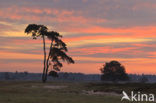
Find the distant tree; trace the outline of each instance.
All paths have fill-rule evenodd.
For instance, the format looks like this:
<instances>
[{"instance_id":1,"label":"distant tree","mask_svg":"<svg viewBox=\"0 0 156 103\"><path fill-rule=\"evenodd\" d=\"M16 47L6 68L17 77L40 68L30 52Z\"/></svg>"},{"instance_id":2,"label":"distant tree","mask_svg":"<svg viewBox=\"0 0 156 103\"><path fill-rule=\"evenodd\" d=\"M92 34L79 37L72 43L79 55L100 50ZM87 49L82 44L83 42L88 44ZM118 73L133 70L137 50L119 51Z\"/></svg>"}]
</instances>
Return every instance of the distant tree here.
<instances>
[{"instance_id":1,"label":"distant tree","mask_svg":"<svg viewBox=\"0 0 156 103\"><path fill-rule=\"evenodd\" d=\"M18 74L18 71L16 71L15 74Z\"/></svg>"},{"instance_id":2,"label":"distant tree","mask_svg":"<svg viewBox=\"0 0 156 103\"><path fill-rule=\"evenodd\" d=\"M24 74L26 75L30 74L26 71L24 71Z\"/></svg>"},{"instance_id":3,"label":"distant tree","mask_svg":"<svg viewBox=\"0 0 156 103\"><path fill-rule=\"evenodd\" d=\"M69 77L69 73L65 72L63 74L63 78L66 79Z\"/></svg>"},{"instance_id":4,"label":"distant tree","mask_svg":"<svg viewBox=\"0 0 156 103\"><path fill-rule=\"evenodd\" d=\"M4 75L5 80L9 80L10 78L10 76L8 72L5 72Z\"/></svg>"},{"instance_id":5,"label":"distant tree","mask_svg":"<svg viewBox=\"0 0 156 103\"><path fill-rule=\"evenodd\" d=\"M74 60L66 54L67 50L67 47L65 43L61 40L62 36L57 32L53 31L48 31L48 28L46 26L42 25L32 24L30 24L26 27L25 32L25 33L30 34L32 34L33 39L37 39L37 37L41 37L43 40L43 45L44 57L44 61L43 65L44 64L42 77L42 81L45 82L46 82L47 78L48 69L50 65L53 67L53 72L54 70L56 71L60 71L60 68L63 66L61 62L59 61L61 60L66 61L68 63L74 63ZM49 52L47 56L46 49L46 40L45 42L46 37L51 41L49 49Z\"/></svg>"},{"instance_id":6,"label":"distant tree","mask_svg":"<svg viewBox=\"0 0 156 103\"><path fill-rule=\"evenodd\" d=\"M125 81L129 80L129 78L127 74L126 73L124 66L123 66L117 61L112 61L108 63L105 63L105 65L102 65L104 66L100 69L102 73L101 80L106 81L115 81L113 82L118 81Z\"/></svg>"},{"instance_id":7,"label":"distant tree","mask_svg":"<svg viewBox=\"0 0 156 103\"><path fill-rule=\"evenodd\" d=\"M49 74L49 76L55 77L59 77L58 73L54 71L50 71Z\"/></svg>"},{"instance_id":8,"label":"distant tree","mask_svg":"<svg viewBox=\"0 0 156 103\"><path fill-rule=\"evenodd\" d=\"M148 78L143 74L142 75L139 79L140 82L143 83L147 83L148 82Z\"/></svg>"}]
</instances>

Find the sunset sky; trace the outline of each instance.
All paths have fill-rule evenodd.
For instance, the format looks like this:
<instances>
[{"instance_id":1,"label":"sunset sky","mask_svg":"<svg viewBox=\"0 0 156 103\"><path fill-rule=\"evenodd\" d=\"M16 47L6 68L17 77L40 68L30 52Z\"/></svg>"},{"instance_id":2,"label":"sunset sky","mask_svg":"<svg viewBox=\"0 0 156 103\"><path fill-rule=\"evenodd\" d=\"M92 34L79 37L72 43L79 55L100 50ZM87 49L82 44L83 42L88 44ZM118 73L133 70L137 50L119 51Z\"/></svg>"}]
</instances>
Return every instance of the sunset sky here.
<instances>
[{"instance_id":1,"label":"sunset sky","mask_svg":"<svg viewBox=\"0 0 156 103\"><path fill-rule=\"evenodd\" d=\"M61 71L66 72L96 73L100 73L100 69L104 63L112 60L116 60L120 62L124 65L128 73L135 73L156 74L156 0L0 0L0 72L9 72L7 71L16 72L14 71L42 72L43 66L43 55L42 40L40 39L34 40L28 35L24 33L26 26L33 23L38 24L42 24L46 26L51 30L56 31L63 35L63 39L67 44L69 50L68 54L74 59L76 63L69 65L65 64Z\"/></svg>"}]
</instances>

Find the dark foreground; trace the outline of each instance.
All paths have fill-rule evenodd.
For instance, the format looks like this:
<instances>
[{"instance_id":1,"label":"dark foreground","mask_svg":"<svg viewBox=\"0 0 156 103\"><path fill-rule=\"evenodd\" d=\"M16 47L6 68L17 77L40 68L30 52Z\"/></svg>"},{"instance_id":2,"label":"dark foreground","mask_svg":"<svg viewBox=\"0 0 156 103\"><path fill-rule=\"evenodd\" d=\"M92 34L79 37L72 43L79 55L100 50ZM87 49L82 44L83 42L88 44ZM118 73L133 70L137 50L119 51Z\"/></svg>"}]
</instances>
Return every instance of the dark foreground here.
<instances>
[{"instance_id":1,"label":"dark foreground","mask_svg":"<svg viewBox=\"0 0 156 103\"><path fill-rule=\"evenodd\" d=\"M29 82L1 81L0 84L0 103L129 103L128 101L123 101L121 102L122 92L123 90L127 92L128 94L131 90L132 91L136 92L139 91L142 93L152 93L156 95L156 84L130 84L114 84L94 83L87 83L61 82L49 82L44 84L39 82ZM143 103L148 103L146 102L140 102Z\"/></svg>"}]
</instances>

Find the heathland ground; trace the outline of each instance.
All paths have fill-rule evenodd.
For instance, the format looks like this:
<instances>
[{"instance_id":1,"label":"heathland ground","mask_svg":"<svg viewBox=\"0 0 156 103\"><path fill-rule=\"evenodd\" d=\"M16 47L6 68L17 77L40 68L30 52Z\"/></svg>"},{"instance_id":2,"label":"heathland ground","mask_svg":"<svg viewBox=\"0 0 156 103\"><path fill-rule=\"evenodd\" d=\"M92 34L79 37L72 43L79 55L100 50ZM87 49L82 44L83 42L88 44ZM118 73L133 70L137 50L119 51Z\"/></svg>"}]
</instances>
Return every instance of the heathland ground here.
<instances>
[{"instance_id":1,"label":"heathland ground","mask_svg":"<svg viewBox=\"0 0 156 103\"><path fill-rule=\"evenodd\" d=\"M39 82L11 81L0 81L0 103L121 103L122 92L123 90L127 92L128 93L131 91L139 91L143 93L151 93L156 94L156 84L142 84L138 83L118 84L99 83L79 82L53 82L43 83ZM122 101L122 103L130 103L127 101ZM147 102L143 102L141 103L145 103Z\"/></svg>"}]
</instances>

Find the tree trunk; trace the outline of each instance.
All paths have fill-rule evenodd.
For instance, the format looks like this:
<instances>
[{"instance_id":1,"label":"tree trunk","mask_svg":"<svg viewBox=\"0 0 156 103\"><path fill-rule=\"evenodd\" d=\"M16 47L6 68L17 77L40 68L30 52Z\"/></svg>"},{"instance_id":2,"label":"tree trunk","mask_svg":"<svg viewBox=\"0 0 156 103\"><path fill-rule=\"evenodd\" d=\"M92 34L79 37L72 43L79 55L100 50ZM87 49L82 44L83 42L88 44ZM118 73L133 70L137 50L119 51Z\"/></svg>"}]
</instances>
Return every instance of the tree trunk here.
<instances>
[{"instance_id":1,"label":"tree trunk","mask_svg":"<svg viewBox=\"0 0 156 103\"><path fill-rule=\"evenodd\" d=\"M42 82L45 83L46 81L45 75L46 73L46 52L45 39L44 34L43 37L43 45L44 57L44 64L42 76Z\"/></svg>"},{"instance_id":2,"label":"tree trunk","mask_svg":"<svg viewBox=\"0 0 156 103\"><path fill-rule=\"evenodd\" d=\"M45 83L47 79L47 77L49 66L49 62L51 51L53 41L52 40L50 47L50 49L48 57L46 62L45 75Z\"/></svg>"}]
</instances>

